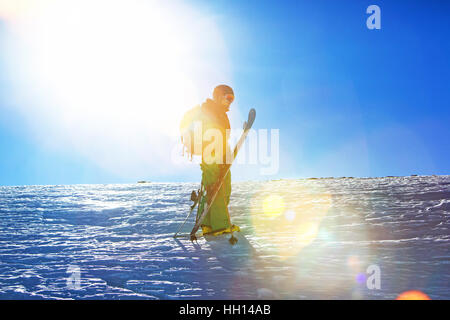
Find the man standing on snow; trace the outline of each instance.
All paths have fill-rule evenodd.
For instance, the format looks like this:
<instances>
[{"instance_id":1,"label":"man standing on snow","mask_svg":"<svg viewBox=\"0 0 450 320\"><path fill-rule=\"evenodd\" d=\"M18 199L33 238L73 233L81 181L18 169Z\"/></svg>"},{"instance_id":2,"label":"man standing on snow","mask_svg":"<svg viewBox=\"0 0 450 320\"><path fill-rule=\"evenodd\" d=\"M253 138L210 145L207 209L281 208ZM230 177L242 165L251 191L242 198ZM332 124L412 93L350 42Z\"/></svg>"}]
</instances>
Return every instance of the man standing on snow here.
<instances>
[{"instance_id":1,"label":"man standing on snow","mask_svg":"<svg viewBox=\"0 0 450 320\"><path fill-rule=\"evenodd\" d=\"M202 161L201 165L202 175L202 183L206 193L200 200L197 215L197 220L204 207L212 195L213 191L212 188L217 181L221 173L226 169L227 161L227 157L230 153L228 142L230 129L230 123L227 114L231 104L234 100L234 93L231 87L224 85L218 85L213 92L213 99L207 99L201 106L203 133L205 134L211 129L215 132L220 132L222 143L220 144L223 148L222 152L219 152L219 157L215 157L212 162L210 156L204 152L208 147L208 142L203 141ZM202 223L202 228L203 234L212 234L216 235L227 232L238 231L239 227L231 224L228 209L231 191L231 175L229 171L224 180L223 184Z\"/></svg>"}]
</instances>

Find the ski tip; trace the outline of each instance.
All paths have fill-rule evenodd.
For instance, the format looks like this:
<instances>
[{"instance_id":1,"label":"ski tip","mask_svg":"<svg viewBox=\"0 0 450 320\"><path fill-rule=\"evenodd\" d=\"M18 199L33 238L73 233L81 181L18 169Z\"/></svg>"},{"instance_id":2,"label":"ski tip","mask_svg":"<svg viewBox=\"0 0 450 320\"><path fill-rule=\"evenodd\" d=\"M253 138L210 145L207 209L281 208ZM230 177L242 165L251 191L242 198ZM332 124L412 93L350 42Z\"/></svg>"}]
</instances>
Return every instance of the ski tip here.
<instances>
[{"instance_id":1,"label":"ski tip","mask_svg":"<svg viewBox=\"0 0 450 320\"><path fill-rule=\"evenodd\" d=\"M256 112L254 108L250 109L247 122L245 124L245 129L249 130L252 126L256 116Z\"/></svg>"}]
</instances>

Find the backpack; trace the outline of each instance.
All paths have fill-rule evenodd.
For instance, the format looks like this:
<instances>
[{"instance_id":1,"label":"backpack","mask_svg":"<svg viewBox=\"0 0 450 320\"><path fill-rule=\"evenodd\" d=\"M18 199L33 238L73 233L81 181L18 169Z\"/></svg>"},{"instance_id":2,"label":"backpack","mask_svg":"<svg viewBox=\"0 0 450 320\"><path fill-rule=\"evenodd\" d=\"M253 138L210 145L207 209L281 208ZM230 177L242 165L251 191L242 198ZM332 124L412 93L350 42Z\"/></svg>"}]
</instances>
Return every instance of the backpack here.
<instances>
[{"instance_id":1,"label":"backpack","mask_svg":"<svg viewBox=\"0 0 450 320\"><path fill-rule=\"evenodd\" d=\"M204 118L202 110L200 105L199 105L185 112L180 124L181 141L183 145L183 155L185 151L189 155L192 160L192 155L202 155L202 149L201 145L202 141L202 133L201 126L203 123Z\"/></svg>"}]
</instances>

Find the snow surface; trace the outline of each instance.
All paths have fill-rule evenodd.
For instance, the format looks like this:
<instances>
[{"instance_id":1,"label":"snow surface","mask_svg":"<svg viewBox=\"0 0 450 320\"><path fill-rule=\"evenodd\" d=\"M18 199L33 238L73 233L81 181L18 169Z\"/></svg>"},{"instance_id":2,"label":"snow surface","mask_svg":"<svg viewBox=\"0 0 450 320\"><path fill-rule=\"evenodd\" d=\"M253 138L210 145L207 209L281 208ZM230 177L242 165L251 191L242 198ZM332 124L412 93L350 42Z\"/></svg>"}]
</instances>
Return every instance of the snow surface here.
<instances>
[{"instance_id":1,"label":"snow surface","mask_svg":"<svg viewBox=\"0 0 450 320\"><path fill-rule=\"evenodd\" d=\"M238 270L227 258L227 251L220 252L202 238L195 244L184 238L176 240L171 238L188 212L190 193L199 186L191 183L149 183L145 184L0 187L0 299L295 299L394 299L400 292L419 289L434 299L450 299L450 257L449 252L450 176L306 179L234 183L230 207L233 222L241 226L242 232L258 253L252 256L249 250L242 250ZM380 273L380 289L369 289L366 282L371 273L366 270L371 265L379 266ZM80 269L80 287L67 286L72 267ZM274 195L283 202L272 205L265 200ZM193 215L183 230L188 233L193 224Z\"/></svg>"}]
</instances>

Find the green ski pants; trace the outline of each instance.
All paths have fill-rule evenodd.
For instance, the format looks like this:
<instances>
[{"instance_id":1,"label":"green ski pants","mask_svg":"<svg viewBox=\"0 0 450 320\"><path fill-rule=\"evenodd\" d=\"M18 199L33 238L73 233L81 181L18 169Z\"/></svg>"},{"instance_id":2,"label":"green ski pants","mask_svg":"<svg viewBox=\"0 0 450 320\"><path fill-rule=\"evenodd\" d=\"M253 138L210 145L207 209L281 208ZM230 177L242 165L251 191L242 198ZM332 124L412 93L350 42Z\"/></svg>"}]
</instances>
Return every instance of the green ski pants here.
<instances>
[{"instance_id":1,"label":"green ski pants","mask_svg":"<svg viewBox=\"0 0 450 320\"><path fill-rule=\"evenodd\" d=\"M213 233L214 232L231 227L229 220L228 203L229 205L231 190L231 172L229 171L225 178L223 183L208 213L203 220L202 225L209 227ZM197 216L199 216L207 202L211 197L213 192L212 188L218 179L222 168L225 166L221 164L210 164L202 163L201 165L203 186L206 193L201 199L199 204Z\"/></svg>"}]
</instances>

